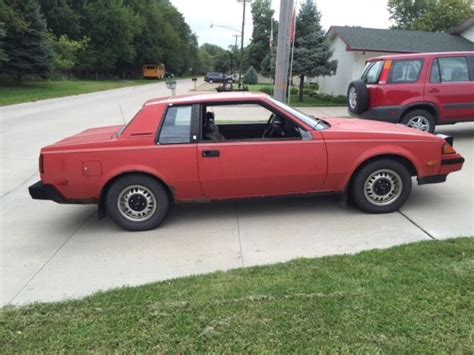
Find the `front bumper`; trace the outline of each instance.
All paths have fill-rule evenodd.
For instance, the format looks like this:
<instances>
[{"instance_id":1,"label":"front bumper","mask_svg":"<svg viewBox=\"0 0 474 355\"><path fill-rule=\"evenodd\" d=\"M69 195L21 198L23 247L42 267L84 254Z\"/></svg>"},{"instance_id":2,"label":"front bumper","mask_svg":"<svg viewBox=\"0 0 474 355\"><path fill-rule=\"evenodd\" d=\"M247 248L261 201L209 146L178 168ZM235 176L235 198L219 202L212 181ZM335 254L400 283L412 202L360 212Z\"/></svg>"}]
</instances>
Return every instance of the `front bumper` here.
<instances>
[{"instance_id":1,"label":"front bumper","mask_svg":"<svg viewBox=\"0 0 474 355\"><path fill-rule=\"evenodd\" d=\"M33 199L44 200L49 200L54 201L58 203L66 203L66 199L64 197L54 186L49 184L45 184L41 181L39 181L28 188L30 194Z\"/></svg>"}]
</instances>

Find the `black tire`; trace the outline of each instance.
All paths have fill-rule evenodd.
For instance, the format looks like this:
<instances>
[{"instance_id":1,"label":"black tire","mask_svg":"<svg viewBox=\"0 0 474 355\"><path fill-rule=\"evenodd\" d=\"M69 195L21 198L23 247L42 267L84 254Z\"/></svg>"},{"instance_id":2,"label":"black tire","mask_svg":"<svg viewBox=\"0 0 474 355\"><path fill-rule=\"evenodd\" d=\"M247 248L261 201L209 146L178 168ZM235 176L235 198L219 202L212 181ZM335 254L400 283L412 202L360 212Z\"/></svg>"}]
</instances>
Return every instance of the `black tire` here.
<instances>
[{"instance_id":1,"label":"black tire","mask_svg":"<svg viewBox=\"0 0 474 355\"><path fill-rule=\"evenodd\" d=\"M165 218L168 212L170 204L170 198L164 186L158 181L150 176L138 174L130 174L120 178L111 185L106 196L106 205L107 213L118 226L130 231L144 231L154 229L160 225ZM138 214L145 214L139 218ZM124 202L119 203L119 199Z\"/></svg>"},{"instance_id":2,"label":"black tire","mask_svg":"<svg viewBox=\"0 0 474 355\"><path fill-rule=\"evenodd\" d=\"M403 115L401 123L409 127L421 130L430 133L434 133L436 122L435 124L435 119L433 115L429 112L425 110L419 109L421 110L416 110L410 111ZM423 127L428 127L425 129L421 128ZM416 123L419 122L419 124Z\"/></svg>"},{"instance_id":3,"label":"black tire","mask_svg":"<svg viewBox=\"0 0 474 355\"><path fill-rule=\"evenodd\" d=\"M361 168L356 174L352 180L350 191L352 200L358 208L365 212L374 214L383 213L388 213L396 211L406 202L410 195L412 187L412 182L410 173L406 166L397 161L389 159L379 159L371 162ZM393 190L393 196L389 195ZM376 175L379 178L375 179Z\"/></svg>"},{"instance_id":4,"label":"black tire","mask_svg":"<svg viewBox=\"0 0 474 355\"><path fill-rule=\"evenodd\" d=\"M369 92L366 83L362 80L357 80L352 82L351 82L348 88L347 95L347 101L349 112L356 115L360 114L368 110L369 102ZM355 101L351 100L352 93L351 92L353 89L356 96Z\"/></svg>"}]
</instances>

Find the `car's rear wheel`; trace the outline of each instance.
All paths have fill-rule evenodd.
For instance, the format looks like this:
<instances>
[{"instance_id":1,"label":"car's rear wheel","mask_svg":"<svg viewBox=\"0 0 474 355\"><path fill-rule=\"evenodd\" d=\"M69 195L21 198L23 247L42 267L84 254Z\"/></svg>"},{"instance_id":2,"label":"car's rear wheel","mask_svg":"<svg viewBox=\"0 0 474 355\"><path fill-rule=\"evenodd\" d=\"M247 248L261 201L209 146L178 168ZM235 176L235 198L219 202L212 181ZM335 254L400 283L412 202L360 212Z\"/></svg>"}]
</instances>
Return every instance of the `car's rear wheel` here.
<instances>
[{"instance_id":1,"label":"car's rear wheel","mask_svg":"<svg viewBox=\"0 0 474 355\"><path fill-rule=\"evenodd\" d=\"M348 108L350 112L357 115L367 111L369 103L369 93L366 84L363 80L357 80L352 82L351 82L348 88L347 96L347 100Z\"/></svg>"},{"instance_id":2,"label":"car's rear wheel","mask_svg":"<svg viewBox=\"0 0 474 355\"><path fill-rule=\"evenodd\" d=\"M426 132L433 133L435 129L435 120L433 116L430 112L423 110L413 110L404 115L402 119L401 123L411 128L414 128Z\"/></svg>"},{"instance_id":3,"label":"car's rear wheel","mask_svg":"<svg viewBox=\"0 0 474 355\"><path fill-rule=\"evenodd\" d=\"M411 175L406 166L397 161L389 159L381 159L369 163L360 169L352 180L351 189L351 193L352 201L362 210L368 213L389 213L397 210L408 200L412 187Z\"/></svg>"},{"instance_id":4,"label":"car's rear wheel","mask_svg":"<svg viewBox=\"0 0 474 355\"><path fill-rule=\"evenodd\" d=\"M149 176L138 174L131 174L123 177L114 182L107 192L106 203L107 213L115 223L126 230L135 231L142 231L154 229L159 226L166 216L170 205L170 200L167 192L161 183Z\"/></svg>"},{"instance_id":5,"label":"car's rear wheel","mask_svg":"<svg viewBox=\"0 0 474 355\"><path fill-rule=\"evenodd\" d=\"M208 82L211 84L212 84L215 82L211 79L210 78Z\"/></svg>"}]
</instances>

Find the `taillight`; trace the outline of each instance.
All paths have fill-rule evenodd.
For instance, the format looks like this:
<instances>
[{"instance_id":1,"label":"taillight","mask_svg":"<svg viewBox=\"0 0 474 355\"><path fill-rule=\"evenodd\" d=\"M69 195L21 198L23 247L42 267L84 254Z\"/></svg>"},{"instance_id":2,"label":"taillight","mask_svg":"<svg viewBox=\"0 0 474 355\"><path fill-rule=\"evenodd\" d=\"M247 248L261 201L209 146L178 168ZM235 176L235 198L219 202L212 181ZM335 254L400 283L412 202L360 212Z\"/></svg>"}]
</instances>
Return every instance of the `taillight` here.
<instances>
[{"instance_id":1,"label":"taillight","mask_svg":"<svg viewBox=\"0 0 474 355\"><path fill-rule=\"evenodd\" d=\"M392 62L391 60L387 60L384 64L382 73L379 80L379 84L386 84L386 83L388 80L389 74L392 66Z\"/></svg>"},{"instance_id":2,"label":"taillight","mask_svg":"<svg viewBox=\"0 0 474 355\"><path fill-rule=\"evenodd\" d=\"M450 144L446 143L442 145L442 154L456 154L456 152L455 150Z\"/></svg>"},{"instance_id":3,"label":"taillight","mask_svg":"<svg viewBox=\"0 0 474 355\"><path fill-rule=\"evenodd\" d=\"M44 172L44 159L42 154L40 154L39 159L39 170L40 174L43 174Z\"/></svg>"}]
</instances>

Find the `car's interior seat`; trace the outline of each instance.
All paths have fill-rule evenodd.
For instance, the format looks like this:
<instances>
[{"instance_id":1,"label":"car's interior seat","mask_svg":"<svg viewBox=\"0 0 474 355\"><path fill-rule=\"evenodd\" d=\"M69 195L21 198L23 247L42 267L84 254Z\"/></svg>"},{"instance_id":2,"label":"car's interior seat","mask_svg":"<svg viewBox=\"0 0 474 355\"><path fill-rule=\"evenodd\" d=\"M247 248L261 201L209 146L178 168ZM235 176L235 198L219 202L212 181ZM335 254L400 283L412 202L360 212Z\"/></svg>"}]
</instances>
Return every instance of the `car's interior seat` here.
<instances>
[{"instance_id":1,"label":"car's interior seat","mask_svg":"<svg viewBox=\"0 0 474 355\"><path fill-rule=\"evenodd\" d=\"M225 138L220 131L217 125L215 124L214 119L215 117L213 112L207 112L205 117L204 124L204 138L207 140L220 141L225 140Z\"/></svg>"},{"instance_id":2,"label":"car's interior seat","mask_svg":"<svg viewBox=\"0 0 474 355\"><path fill-rule=\"evenodd\" d=\"M461 68L457 67L453 69L451 77L451 81L467 81L468 77L469 77L467 73Z\"/></svg>"}]
</instances>

